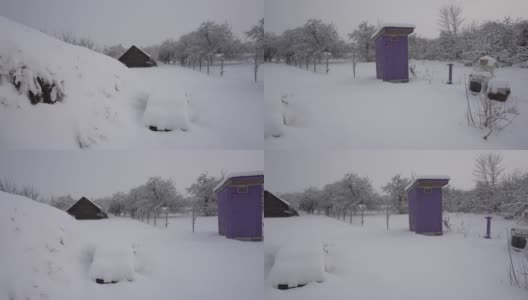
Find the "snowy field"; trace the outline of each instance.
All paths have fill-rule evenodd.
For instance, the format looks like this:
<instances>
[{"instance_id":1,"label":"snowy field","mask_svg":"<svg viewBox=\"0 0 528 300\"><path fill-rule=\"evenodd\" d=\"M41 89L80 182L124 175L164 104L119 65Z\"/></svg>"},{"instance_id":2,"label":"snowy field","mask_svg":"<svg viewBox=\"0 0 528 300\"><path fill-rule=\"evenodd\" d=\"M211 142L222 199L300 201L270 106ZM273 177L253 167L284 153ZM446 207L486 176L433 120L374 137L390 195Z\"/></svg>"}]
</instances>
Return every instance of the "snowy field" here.
<instances>
[{"instance_id":1,"label":"snowy field","mask_svg":"<svg viewBox=\"0 0 528 300\"><path fill-rule=\"evenodd\" d=\"M263 82L254 82L252 64L226 65L224 77L219 76L218 66L213 67L210 75L178 66L163 66L146 69L129 69L117 60L107 56L81 47L70 45L38 31L0 17L0 147L4 149L125 149L129 148L226 149L263 149ZM41 100L33 106L28 99L30 94ZM149 130L150 125L171 132L156 132Z\"/></svg>"},{"instance_id":2,"label":"snowy field","mask_svg":"<svg viewBox=\"0 0 528 300\"><path fill-rule=\"evenodd\" d=\"M453 85L447 85L448 68L445 62L411 61L410 65L415 65L417 76L408 83L389 83L376 79L375 63L358 63L355 79L351 63L330 64L330 74L323 74L325 65L317 65L318 73L312 72L313 64L308 70L282 64L268 64L264 65L266 114L265 121L265 145L266 149L309 148L341 149L345 148L368 149L391 148L437 149L528 149L528 138L525 131L528 125L528 70L515 67L497 69L495 73L496 78L510 81L512 93L507 103L516 103L520 112L511 125L498 134L490 136L486 142L482 137L488 132L467 126L466 115L467 104L464 79L472 68L456 64L454 68ZM471 101L476 105L478 97L470 95Z\"/></svg>"},{"instance_id":3,"label":"snowy field","mask_svg":"<svg viewBox=\"0 0 528 300\"><path fill-rule=\"evenodd\" d=\"M238 64L236 65L226 65L224 69L224 77L219 77L219 66L211 68L209 77L203 70L200 72L178 66L164 66L131 70L144 85L147 90L152 91L152 96L148 100L154 102L172 96L175 91L180 91L190 99L189 103L186 107L189 131L157 132L152 132L145 127L141 129L138 137L130 147L135 148L185 148L244 149L262 149L263 145L263 82L253 82L253 66L249 64Z\"/></svg>"},{"instance_id":4,"label":"snowy field","mask_svg":"<svg viewBox=\"0 0 528 300\"><path fill-rule=\"evenodd\" d=\"M458 299L486 299L493 300L500 299L519 300L528 298L528 291L510 286L508 272L509 259L506 238L506 230L513 223L498 217L492 223L492 239L482 239L485 229L485 220L483 215L457 214L449 214L451 231L445 231L443 236L428 236L418 235L408 231L408 215L391 215L390 230L386 230L385 217L381 215L366 216L364 227L360 226L360 216L355 216L352 224L321 216L306 216L286 218L266 218L264 250L265 256L265 275L267 299L342 299L346 294L348 298L377 300L396 299L429 299L433 300ZM325 275L326 279L321 283L313 282L303 287L281 290L272 287L270 272L274 268L275 257L284 245L303 244L307 240L319 240L326 245L328 253L325 258L328 270ZM513 252L514 259L524 259L521 253Z\"/></svg>"},{"instance_id":5,"label":"snowy field","mask_svg":"<svg viewBox=\"0 0 528 300\"><path fill-rule=\"evenodd\" d=\"M168 229L164 228L164 220L159 219L159 228L127 218L111 218L107 220L87 221L77 221L62 211L25 198L0 192L0 238L8 243L0 243L0 299L18 300L34 299L214 299L221 295L223 299L259 299L263 293L263 272L262 243L233 241L217 235L217 218L198 218L196 226L196 233L192 234L190 218L171 218ZM134 281L123 280L115 284L97 284L91 278L92 262L101 249L122 249L126 255L127 245L134 250L133 261ZM119 256L110 256L108 262L116 261ZM124 266L117 264L117 269Z\"/></svg>"}]
</instances>

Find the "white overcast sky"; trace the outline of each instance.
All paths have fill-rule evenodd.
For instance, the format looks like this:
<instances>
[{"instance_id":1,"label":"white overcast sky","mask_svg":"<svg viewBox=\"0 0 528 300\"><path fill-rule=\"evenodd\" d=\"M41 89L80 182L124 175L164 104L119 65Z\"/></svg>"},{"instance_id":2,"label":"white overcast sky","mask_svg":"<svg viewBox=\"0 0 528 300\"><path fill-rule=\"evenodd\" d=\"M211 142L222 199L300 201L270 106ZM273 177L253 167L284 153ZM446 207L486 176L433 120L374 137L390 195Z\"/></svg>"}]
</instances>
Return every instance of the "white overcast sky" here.
<instances>
[{"instance_id":1,"label":"white overcast sky","mask_svg":"<svg viewBox=\"0 0 528 300\"><path fill-rule=\"evenodd\" d=\"M197 28L201 22L209 20L222 23L227 21L232 27L234 33L240 38L244 37L243 33L248 30L264 16L264 0L258 0L89 0L0 0L0 14L26 25L49 32L68 32L84 37L89 37L100 45L110 45L122 43L126 46L132 44L147 45L158 43L167 38L176 38Z\"/></svg>"},{"instance_id":2,"label":"white overcast sky","mask_svg":"<svg viewBox=\"0 0 528 300\"><path fill-rule=\"evenodd\" d=\"M119 191L124 192L145 182L150 176L159 176L173 179L179 192L185 193L185 189L203 172L218 177L222 171L233 172L263 170L264 164L263 151L0 151L0 178L10 178L14 183L32 185L44 195L60 195L71 194L74 198L108 196Z\"/></svg>"},{"instance_id":3,"label":"white overcast sky","mask_svg":"<svg viewBox=\"0 0 528 300\"><path fill-rule=\"evenodd\" d=\"M381 187L389 181L391 177L399 173L408 177L412 175L447 175L451 177L450 185L462 189L471 189L474 185L473 174L474 159L481 153L489 153L485 151L381 151L347 151L315 152L305 151L301 152L295 151L265 151L265 182L266 188L276 192L293 192L300 191L309 186L321 187L328 183L339 180L347 173L355 173L361 176L369 176L375 189L381 192ZM508 172L516 169L528 171L528 151L494 151L502 154L504 159L503 165Z\"/></svg>"},{"instance_id":4,"label":"white overcast sky","mask_svg":"<svg viewBox=\"0 0 528 300\"><path fill-rule=\"evenodd\" d=\"M309 18L319 18L327 22L334 23L343 38L347 38L347 34L353 31L361 21L366 20L371 24L376 25L380 23L410 23L416 26L416 32L421 36L433 38L439 35L437 23L438 11L441 6L451 3L460 3L464 10L463 16L467 21L476 20L493 20L502 19L507 16L528 18L528 0L462 0L458 1L434 0L265 0L265 18L267 30L280 33L286 29L301 25Z\"/></svg>"}]
</instances>

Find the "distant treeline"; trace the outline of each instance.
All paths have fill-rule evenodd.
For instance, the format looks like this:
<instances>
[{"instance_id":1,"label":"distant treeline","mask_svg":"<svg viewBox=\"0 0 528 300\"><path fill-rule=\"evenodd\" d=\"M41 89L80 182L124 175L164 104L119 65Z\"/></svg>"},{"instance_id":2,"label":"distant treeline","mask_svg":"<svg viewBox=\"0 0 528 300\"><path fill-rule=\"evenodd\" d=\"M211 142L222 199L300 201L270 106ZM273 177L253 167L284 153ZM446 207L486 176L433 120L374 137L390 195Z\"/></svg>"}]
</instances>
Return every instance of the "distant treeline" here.
<instances>
[{"instance_id":1,"label":"distant treeline","mask_svg":"<svg viewBox=\"0 0 528 300\"><path fill-rule=\"evenodd\" d=\"M464 23L462 7L454 5L440 7L438 20L439 32L439 38L430 39L421 37L415 33L409 36L409 56L413 59L442 60L452 60L470 62L484 55L490 55L496 58L502 64L508 65L528 60L528 20L506 18L500 21L473 22L469 24ZM319 19L309 19L301 26L286 30L281 34L265 33L265 39L264 60L270 62L274 60L281 61L291 64L307 64L313 61L321 61L325 55L330 54L332 58L343 58L355 55L358 60L369 62L374 60L374 44L371 36L377 31L377 26L370 25L367 21L361 22L358 27L350 32L346 40L339 36L336 26L330 23L325 23Z\"/></svg>"},{"instance_id":2,"label":"distant treeline","mask_svg":"<svg viewBox=\"0 0 528 300\"><path fill-rule=\"evenodd\" d=\"M173 181L169 179L164 179L160 177L151 177L143 184L134 188L127 192L117 192L110 196L101 198L89 199L96 203L110 213L117 216L126 215L134 217L144 214L159 214L164 206L170 213L186 212L194 208L196 215L209 216L217 214L216 194L214 192L214 187L223 179L223 175L219 177L210 176L206 173L202 173L193 184L186 188L187 196L185 196L177 190ZM48 204L65 211L79 199L75 199L70 195L46 197L40 194L34 186L30 185L20 185L8 178L0 179L0 191L27 197L36 201Z\"/></svg>"},{"instance_id":3,"label":"distant treeline","mask_svg":"<svg viewBox=\"0 0 528 300\"><path fill-rule=\"evenodd\" d=\"M301 210L308 213L323 213L327 215L344 218L357 212L359 204L365 204L368 210L384 210L388 208L391 213L407 213L407 198L406 187L412 182L413 178L407 178L401 175L396 175L382 187L382 195L375 191L368 177L362 177L352 172L343 176L340 180L326 184L323 188L309 187L301 192L283 194L280 196ZM453 212L467 212L518 215L528 208L528 172L515 171L508 173L502 166L502 158L499 154L490 153L481 155L476 158L473 173L476 184L474 188L469 190L461 190L448 186L444 188L443 199L443 206L446 211Z\"/></svg>"}]
</instances>

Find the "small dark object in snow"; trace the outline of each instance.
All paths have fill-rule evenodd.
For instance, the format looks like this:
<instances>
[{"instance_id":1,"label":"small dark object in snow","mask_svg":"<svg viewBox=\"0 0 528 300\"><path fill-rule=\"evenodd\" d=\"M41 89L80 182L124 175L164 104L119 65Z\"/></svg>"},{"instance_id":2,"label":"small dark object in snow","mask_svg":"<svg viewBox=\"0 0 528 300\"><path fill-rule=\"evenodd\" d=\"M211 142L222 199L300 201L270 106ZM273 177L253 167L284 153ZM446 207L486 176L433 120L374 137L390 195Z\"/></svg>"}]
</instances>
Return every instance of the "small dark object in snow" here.
<instances>
[{"instance_id":1,"label":"small dark object in snow","mask_svg":"<svg viewBox=\"0 0 528 300\"><path fill-rule=\"evenodd\" d=\"M482 83L478 81L470 81L469 88L471 92L476 93L480 93L482 89Z\"/></svg>"},{"instance_id":2,"label":"small dark object in snow","mask_svg":"<svg viewBox=\"0 0 528 300\"><path fill-rule=\"evenodd\" d=\"M504 92L499 92L495 93L491 92L488 92L487 95L489 99L498 101L503 102L505 102L510 94L511 93L509 89Z\"/></svg>"},{"instance_id":3,"label":"small dark object in snow","mask_svg":"<svg viewBox=\"0 0 528 300\"><path fill-rule=\"evenodd\" d=\"M517 236L512 236L511 239L511 246L516 249L523 249L525 248L527 244L527 240L525 237Z\"/></svg>"},{"instance_id":4,"label":"small dark object in snow","mask_svg":"<svg viewBox=\"0 0 528 300\"><path fill-rule=\"evenodd\" d=\"M285 290L295 288L302 287L306 285L307 284L300 284L294 287L289 287L288 284L280 284L276 287L280 290Z\"/></svg>"},{"instance_id":5,"label":"small dark object in snow","mask_svg":"<svg viewBox=\"0 0 528 300\"><path fill-rule=\"evenodd\" d=\"M102 279L97 278L96 281L96 283L101 284L114 284L119 282L117 281L112 281L106 282Z\"/></svg>"},{"instance_id":6,"label":"small dark object in snow","mask_svg":"<svg viewBox=\"0 0 528 300\"><path fill-rule=\"evenodd\" d=\"M149 125L149 129L152 131L161 132L169 132L173 130L171 129L161 129L156 126L151 125L150 127Z\"/></svg>"}]
</instances>

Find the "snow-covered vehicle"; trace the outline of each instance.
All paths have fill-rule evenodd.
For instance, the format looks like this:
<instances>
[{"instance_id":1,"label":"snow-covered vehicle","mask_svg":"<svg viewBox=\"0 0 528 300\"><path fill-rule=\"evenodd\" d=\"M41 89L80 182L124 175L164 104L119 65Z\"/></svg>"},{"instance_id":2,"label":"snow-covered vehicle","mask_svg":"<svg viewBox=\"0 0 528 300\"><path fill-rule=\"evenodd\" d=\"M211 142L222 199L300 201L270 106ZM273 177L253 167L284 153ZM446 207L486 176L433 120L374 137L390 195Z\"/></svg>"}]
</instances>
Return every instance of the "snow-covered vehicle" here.
<instances>
[{"instance_id":1,"label":"snow-covered vehicle","mask_svg":"<svg viewBox=\"0 0 528 300\"><path fill-rule=\"evenodd\" d=\"M528 236L528 210L525 210L521 217L518 221L511 229L511 245L513 249L520 251L526 248L527 244Z\"/></svg>"},{"instance_id":2,"label":"snow-covered vehicle","mask_svg":"<svg viewBox=\"0 0 528 300\"><path fill-rule=\"evenodd\" d=\"M274 263L270 271L269 278L273 287L284 290L285 289L300 287L312 282L323 282L325 279L325 251L321 242L313 241L293 241L288 244L280 248L276 254Z\"/></svg>"},{"instance_id":3,"label":"snow-covered vehicle","mask_svg":"<svg viewBox=\"0 0 528 300\"><path fill-rule=\"evenodd\" d=\"M184 93L179 93L180 97L175 99L171 98L151 96L147 104L144 116L144 123L151 131L171 131L175 130L188 131L190 121L188 104L189 100L185 97Z\"/></svg>"},{"instance_id":4,"label":"snow-covered vehicle","mask_svg":"<svg viewBox=\"0 0 528 300\"><path fill-rule=\"evenodd\" d=\"M106 283L116 283L124 280L133 281L135 276L135 255L131 246L115 245L110 245L106 244L97 247L94 253L93 260L90 266L89 273L90 278L97 283L103 284Z\"/></svg>"}]
</instances>

